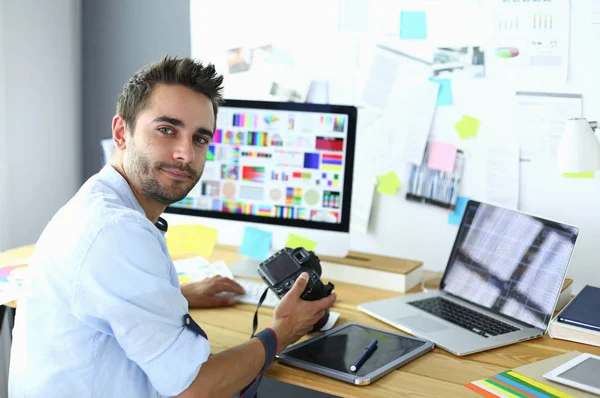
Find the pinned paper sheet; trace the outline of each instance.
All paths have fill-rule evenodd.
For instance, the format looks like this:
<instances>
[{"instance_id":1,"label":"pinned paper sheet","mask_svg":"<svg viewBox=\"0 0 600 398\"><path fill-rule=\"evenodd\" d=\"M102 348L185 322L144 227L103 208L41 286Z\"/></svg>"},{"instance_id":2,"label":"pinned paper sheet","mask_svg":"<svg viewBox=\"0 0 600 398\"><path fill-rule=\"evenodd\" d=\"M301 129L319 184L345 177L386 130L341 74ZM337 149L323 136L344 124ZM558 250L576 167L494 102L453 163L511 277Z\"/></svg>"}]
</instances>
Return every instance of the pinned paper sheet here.
<instances>
[{"instance_id":1,"label":"pinned paper sheet","mask_svg":"<svg viewBox=\"0 0 600 398\"><path fill-rule=\"evenodd\" d=\"M576 178L589 179L593 179L594 177L594 173L593 171L591 172L569 173L565 173L562 175L566 178Z\"/></svg>"},{"instance_id":2,"label":"pinned paper sheet","mask_svg":"<svg viewBox=\"0 0 600 398\"><path fill-rule=\"evenodd\" d=\"M289 234L289 236L285 246L289 248L293 248L302 247L309 251L314 249L317 243L317 242L307 238L297 235L293 234Z\"/></svg>"},{"instance_id":3,"label":"pinned paper sheet","mask_svg":"<svg viewBox=\"0 0 600 398\"><path fill-rule=\"evenodd\" d=\"M504 142L502 146L489 146L486 158L486 176L485 180L486 192L486 201L489 203L516 210L518 209L519 201L520 177L520 149L518 144L510 145Z\"/></svg>"},{"instance_id":4,"label":"pinned paper sheet","mask_svg":"<svg viewBox=\"0 0 600 398\"><path fill-rule=\"evenodd\" d=\"M462 120L455 124L455 128L460 138L464 140L477 137L478 132L480 125L480 120L476 118L467 115L463 115Z\"/></svg>"},{"instance_id":5,"label":"pinned paper sheet","mask_svg":"<svg viewBox=\"0 0 600 398\"><path fill-rule=\"evenodd\" d=\"M217 231L216 229L196 224L184 224L169 227L167 234L166 241L169 251L172 257L177 255L186 254L196 254L205 257L210 257L217 241Z\"/></svg>"},{"instance_id":6,"label":"pinned paper sheet","mask_svg":"<svg viewBox=\"0 0 600 398\"><path fill-rule=\"evenodd\" d=\"M431 77L429 80L436 83L440 85L437 97L436 106L447 106L453 104L452 84L450 79L443 79Z\"/></svg>"},{"instance_id":7,"label":"pinned paper sheet","mask_svg":"<svg viewBox=\"0 0 600 398\"><path fill-rule=\"evenodd\" d=\"M466 208L469 198L465 197L459 196L456 203L454 212L448 215L448 223L451 225L458 225L460 224Z\"/></svg>"},{"instance_id":8,"label":"pinned paper sheet","mask_svg":"<svg viewBox=\"0 0 600 398\"><path fill-rule=\"evenodd\" d=\"M395 172L391 171L378 177L378 182L377 191L382 194L387 195L393 195L397 192L401 185L401 183L397 176Z\"/></svg>"},{"instance_id":9,"label":"pinned paper sheet","mask_svg":"<svg viewBox=\"0 0 600 398\"><path fill-rule=\"evenodd\" d=\"M431 141L429 144L429 151L428 168L448 172L453 172L456 160L457 148L454 144L445 142L435 141Z\"/></svg>"},{"instance_id":10,"label":"pinned paper sheet","mask_svg":"<svg viewBox=\"0 0 600 398\"><path fill-rule=\"evenodd\" d=\"M243 241L239 251L239 254L262 261L268 257L272 241L272 232L262 230L258 228L246 226Z\"/></svg>"},{"instance_id":11,"label":"pinned paper sheet","mask_svg":"<svg viewBox=\"0 0 600 398\"><path fill-rule=\"evenodd\" d=\"M368 229L372 206L376 183L375 178L369 177L357 178L355 175L352 193L352 201L350 223L350 231L353 232L367 233Z\"/></svg>"},{"instance_id":12,"label":"pinned paper sheet","mask_svg":"<svg viewBox=\"0 0 600 398\"><path fill-rule=\"evenodd\" d=\"M181 284L199 281L205 278L211 277L215 275L219 275L230 279L234 279L234 275L226 264L222 260L212 263L212 264L202 257L195 257L189 259L174 261L174 265L177 272L178 278Z\"/></svg>"},{"instance_id":13,"label":"pinned paper sheet","mask_svg":"<svg viewBox=\"0 0 600 398\"><path fill-rule=\"evenodd\" d=\"M402 11L400 18L400 39L423 40L427 38L427 16L426 12L420 11Z\"/></svg>"}]
</instances>

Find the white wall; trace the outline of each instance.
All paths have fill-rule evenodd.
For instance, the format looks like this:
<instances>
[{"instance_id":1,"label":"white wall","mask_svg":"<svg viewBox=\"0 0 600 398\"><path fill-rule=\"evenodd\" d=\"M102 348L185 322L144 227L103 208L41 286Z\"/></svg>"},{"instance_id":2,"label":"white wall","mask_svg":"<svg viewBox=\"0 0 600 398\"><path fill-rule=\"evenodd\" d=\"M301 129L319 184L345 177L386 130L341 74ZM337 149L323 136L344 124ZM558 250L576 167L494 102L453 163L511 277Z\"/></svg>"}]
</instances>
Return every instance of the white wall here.
<instances>
[{"instance_id":1,"label":"white wall","mask_svg":"<svg viewBox=\"0 0 600 398\"><path fill-rule=\"evenodd\" d=\"M468 152L461 195L485 200L485 158L487 147L492 141L511 136L518 140L517 129L511 128L515 91L541 91L583 94L583 116L593 120L600 120L600 77L598 70L600 47L600 25L590 25L591 1L571 0L571 23L569 80L567 84L528 83L518 86L486 79L476 82L454 82L454 106L437 109L432 133L437 139L455 142ZM600 173L592 180L565 179L558 171L555 163L539 161L521 164L520 209L526 212L578 226L580 233L568 275L574 279L576 292L586 284L600 285L600 264L597 260L599 252L596 242L600 235ZM426 269L443 271L458 228L447 223L448 210L406 201L404 189L392 197L376 195L368 234L352 233L351 248L355 250L417 259L425 262ZM308 1L292 21L285 18L261 13L262 8L253 5L239 14L246 18L289 22L289 28L271 29L272 23L258 23L259 28L243 33L244 23L232 23L221 35L215 36L210 33L222 29L222 22L211 16L232 5L225 0L216 4L202 0L191 0L192 55L214 63L224 71L226 67L225 51L236 46L252 46L298 40L315 45L329 39L335 30L336 4L366 4L370 2L345 0L332 1L327 9L316 12L319 6ZM390 25L388 17L398 16L401 5L409 5L414 9L432 8L438 12L430 14L429 25L437 45L479 45L487 43L477 31L485 21L476 9L494 4L499 0L455 0L451 2L435 0L383 0L369 4L378 4L381 12L369 16L368 30L358 34L372 39L380 34L383 26L399 26L397 19ZM402 151L407 132L398 132L392 150L377 135L377 129L367 131L358 129L354 185L363 186L365 181L392 169L404 182L406 175ZM477 140L459 142L453 127L463 113L479 117L482 123ZM306 34L319 36L319 40L305 39ZM235 82L231 78L225 80L226 89ZM397 39L389 36L382 40L387 44ZM415 80L410 70L405 77ZM310 26L309 33L298 26ZM458 11L459 3L467 12ZM369 62L368 58L360 56L362 62ZM274 2L261 0L261 4Z\"/></svg>"},{"instance_id":2,"label":"white wall","mask_svg":"<svg viewBox=\"0 0 600 398\"><path fill-rule=\"evenodd\" d=\"M1 250L35 242L51 217L76 191L80 185L81 163L81 83L80 68L81 0L63 0L49 1L21 0L17 1L0 1L0 14L2 19L0 25L4 56L2 63L6 77L4 101L0 91L0 143L6 143L6 154L0 158L0 169L8 172L4 181L0 180L0 196L5 198L5 206L1 206L2 223L7 230L0 243Z\"/></svg>"},{"instance_id":3,"label":"white wall","mask_svg":"<svg viewBox=\"0 0 600 398\"><path fill-rule=\"evenodd\" d=\"M7 213L6 203L7 197L7 180L8 172L7 168L2 160L7 158L6 141L7 136L6 131L6 84L5 67L4 30L2 27L5 25L4 20L5 20L3 3L0 2L0 166L0 220L4 220ZM0 252L7 248L4 244L7 228L7 224L2 222L0 225Z\"/></svg>"}]
</instances>

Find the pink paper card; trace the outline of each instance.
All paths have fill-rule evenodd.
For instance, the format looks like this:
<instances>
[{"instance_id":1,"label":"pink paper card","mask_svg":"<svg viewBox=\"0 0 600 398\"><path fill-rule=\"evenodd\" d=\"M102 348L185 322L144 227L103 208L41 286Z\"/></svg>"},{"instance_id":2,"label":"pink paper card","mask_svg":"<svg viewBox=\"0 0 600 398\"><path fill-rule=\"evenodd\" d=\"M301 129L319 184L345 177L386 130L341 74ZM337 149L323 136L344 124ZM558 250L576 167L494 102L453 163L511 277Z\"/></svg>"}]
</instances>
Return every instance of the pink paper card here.
<instances>
[{"instance_id":1,"label":"pink paper card","mask_svg":"<svg viewBox=\"0 0 600 398\"><path fill-rule=\"evenodd\" d=\"M428 168L434 169L446 172L453 172L455 164L457 151L457 146L454 144L446 142L434 141L429 141L429 149Z\"/></svg>"}]
</instances>

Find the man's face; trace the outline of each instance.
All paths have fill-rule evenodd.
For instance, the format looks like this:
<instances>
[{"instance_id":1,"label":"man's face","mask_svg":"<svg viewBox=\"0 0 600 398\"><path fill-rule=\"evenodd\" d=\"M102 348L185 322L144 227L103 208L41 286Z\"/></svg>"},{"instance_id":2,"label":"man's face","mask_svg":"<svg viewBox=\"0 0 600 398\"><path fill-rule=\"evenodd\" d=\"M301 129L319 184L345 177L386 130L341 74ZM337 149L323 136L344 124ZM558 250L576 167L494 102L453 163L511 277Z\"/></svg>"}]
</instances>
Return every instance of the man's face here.
<instances>
[{"instance_id":1,"label":"man's face","mask_svg":"<svg viewBox=\"0 0 600 398\"><path fill-rule=\"evenodd\" d=\"M215 121L212 103L209 98L183 86L156 85L153 89L147 105L138 115L133 136L126 132L127 146L124 155L124 170L137 191L141 191L148 199L166 205L182 200L198 182L202 174L206 160L208 145L212 137Z\"/></svg>"}]
</instances>

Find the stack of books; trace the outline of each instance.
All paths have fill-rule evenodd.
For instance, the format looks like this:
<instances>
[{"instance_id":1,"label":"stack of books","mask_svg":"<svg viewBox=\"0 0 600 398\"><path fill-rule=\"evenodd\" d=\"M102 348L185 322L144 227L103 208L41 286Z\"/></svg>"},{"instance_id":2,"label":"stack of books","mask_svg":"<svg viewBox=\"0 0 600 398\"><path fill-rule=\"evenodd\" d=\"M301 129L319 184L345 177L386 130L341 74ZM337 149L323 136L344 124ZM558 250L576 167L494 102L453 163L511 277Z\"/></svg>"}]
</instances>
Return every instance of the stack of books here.
<instances>
[{"instance_id":1,"label":"stack of books","mask_svg":"<svg viewBox=\"0 0 600 398\"><path fill-rule=\"evenodd\" d=\"M551 322L548 331L549 335L553 338L568 340L589 345L600 346L600 311L597 309L600 302L600 288L587 285L579 293Z\"/></svg>"}]
</instances>

